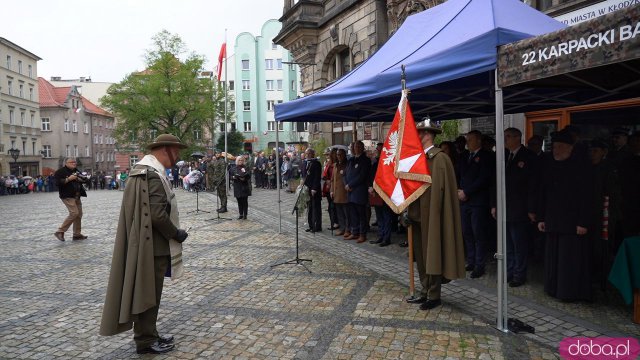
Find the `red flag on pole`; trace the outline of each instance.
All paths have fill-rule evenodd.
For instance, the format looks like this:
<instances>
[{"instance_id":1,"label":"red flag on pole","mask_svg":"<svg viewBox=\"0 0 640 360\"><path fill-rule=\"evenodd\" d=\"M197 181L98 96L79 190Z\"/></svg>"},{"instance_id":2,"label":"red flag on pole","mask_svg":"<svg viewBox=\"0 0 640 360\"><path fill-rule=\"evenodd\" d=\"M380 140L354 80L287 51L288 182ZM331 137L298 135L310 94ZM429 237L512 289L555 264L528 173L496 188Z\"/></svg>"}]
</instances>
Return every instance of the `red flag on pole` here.
<instances>
[{"instance_id":1,"label":"red flag on pole","mask_svg":"<svg viewBox=\"0 0 640 360\"><path fill-rule=\"evenodd\" d=\"M427 164L427 159L417 132L415 122L408 101L408 90L403 90L400 102L390 129L383 147L374 181L374 188L395 213L400 213L422 194L430 185L431 179Z\"/></svg>"},{"instance_id":2,"label":"red flag on pole","mask_svg":"<svg viewBox=\"0 0 640 360\"><path fill-rule=\"evenodd\" d=\"M223 43L221 48L220 51L218 59L218 81L221 81L221 77L223 61L226 57L226 43L227 42Z\"/></svg>"}]
</instances>

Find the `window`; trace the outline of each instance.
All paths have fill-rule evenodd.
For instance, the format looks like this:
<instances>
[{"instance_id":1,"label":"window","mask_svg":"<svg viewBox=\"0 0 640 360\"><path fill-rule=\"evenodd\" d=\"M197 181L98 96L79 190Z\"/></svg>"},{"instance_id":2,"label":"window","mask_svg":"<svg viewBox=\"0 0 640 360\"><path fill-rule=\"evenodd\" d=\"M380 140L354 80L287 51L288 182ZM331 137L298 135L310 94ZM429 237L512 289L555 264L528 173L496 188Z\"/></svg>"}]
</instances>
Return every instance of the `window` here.
<instances>
[{"instance_id":1,"label":"window","mask_svg":"<svg viewBox=\"0 0 640 360\"><path fill-rule=\"evenodd\" d=\"M90 153L89 148L88 146L85 146L85 157L90 157Z\"/></svg>"},{"instance_id":2,"label":"window","mask_svg":"<svg viewBox=\"0 0 640 360\"><path fill-rule=\"evenodd\" d=\"M65 119L64 124L64 130L65 132L69 132L70 131L70 127L69 120L67 119Z\"/></svg>"},{"instance_id":3,"label":"window","mask_svg":"<svg viewBox=\"0 0 640 360\"><path fill-rule=\"evenodd\" d=\"M98 136L96 133L94 136L94 144L98 144Z\"/></svg>"},{"instance_id":4,"label":"window","mask_svg":"<svg viewBox=\"0 0 640 360\"><path fill-rule=\"evenodd\" d=\"M78 150L78 146L76 145L74 145L74 153L73 153L74 155L72 156L77 157L79 156Z\"/></svg>"},{"instance_id":5,"label":"window","mask_svg":"<svg viewBox=\"0 0 640 360\"><path fill-rule=\"evenodd\" d=\"M51 131L50 124L50 118L41 118L41 130L44 131Z\"/></svg>"},{"instance_id":6,"label":"window","mask_svg":"<svg viewBox=\"0 0 640 360\"><path fill-rule=\"evenodd\" d=\"M36 142L34 141L32 141L32 155L36 155Z\"/></svg>"},{"instance_id":7,"label":"window","mask_svg":"<svg viewBox=\"0 0 640 360\"><path fill-rule=\"evenodd\" d=\"M265 66L266 70L273 70L273 63L274 65L273 59L265 59Z\"/></svg>"},{"instance_id":8,"label":"window","mask_svg":"<svg viewBox=\"0 0 640 360\"><path fill-rule=\"evenodd\" d=\"M242 70L246 71L250 70L249 65L249 60L242 60L241 63L242 66Z\"/></svg>"},{"instance_id":9,"label":"window","mask_svg":"<svg viewBox=\"0 0 640 360\"><path fill-rule=\"evenodd\" d=\"M157 136L158 130L156 129L152 129L151 132L151 138L154 139L158 136L158 134Z\"/></svg>"},{"instance_id":10,"label":"window","mask_svg":"<svg viewBox=\"0 0 640 360\"><path fill-rule=\"evenodd\" d=\"M99 152L96 152L95 157L95 161L97 162L101 161L100 160Z\"/></svg>"},{"instance_id":11,"label":"window","mask_svg":"<svg viewBox=\"0 0 640 360\"><path fill-rule=\"evenodd\" d=\"M22 153L26 155L27 154L26 149L26 141L22 141Z\"/></svg>"},{"instance_id":12,"label":"window","mask_svg":"<svg viewBox=\"0 0 640 360\"><path fill-rule=\"evenodd\" d=\"M275 101L273 100L267 100L267 111L274 111Z\"/></svg>"},{"instance_id":13,"label":"window","mask_svg":"<svg viewBox=\"0 0 640 360\"><path fill-rule=\"evenodd\" d=\"M303 131L308 132L309 128L309 124L308 122L304 122L303 125Z\"/></svg>"},{"instance_id":14,"label":"window","mask_svg":"<svg viewBox=\"0 0 640 360\"><path fill-rule=\"evenodd\" d=\"M104 144L104 139L103 134L100 134L99 136L100 144Z\"/></svg>"},{"instance_id":15,"label":"window","mask_svg":"<svg viewBox=\"0 0 640 360\"><path fill-rule=\"evenodd\" d=\"M250 122L244 122L244 131L247 132L251 132L252 130L252 123Z\"/></svg>"},{"instance_id":16,"label":"window","mask_svg":"<svg viewBox=\"0 0 640 360\"><path fill-rule=\"evenodd\" d=\"M235 110L235 101L230 101L229 109Z\"/></svg>"},{"instance_id":17,"label":"window","mask_svg":"<svg viewBox=\"0 0 640 360\"><path fill-rule=\"evenodd\" d=\"M242 80L242 90L250 90L250 80Z\"/></svg>"},{"instance_id":18,"label":"window","mask_svg":"<svg viewBox=\"0 0 640 360\"><path fill-rule=\"evenodd\" d=\"M13 95L12 86L12 81L10 80L8 80L8 93L9 95Z\"/></svg>"},{"instance_id":19,"label":"window","mask_svg":"<svg viewBox=\"0 0 640 360\"><path fill-rule=\"evenodd\" d=\"M278 46L276 43L272 43L272 50L277 50Z\"/></svg>"},{"instance_id":20,"label":"window","mask_svg":"<svg viewBox=\"0 0 640 360\"><path fill-rule=\"evenodd\" d=\"M24 98L24 86L23 84L19 84L19 96L20 98Z\"/></svg>"},{"instance_id":21,"label":"window","mask_svg":"<svg viewBox=\"0 0 640 360\"><path fill-rule=\"evenodd\" d=\"M70 147L69 145L66 145L65 151L65 155L66 157L70 157L71 156Z\"/></svg>"},{"instance_id":22,"label":"window","mask_svg":"<svg viewBox=\"0 0 640 360\"><path fill-rule=\"evenodd\" d=\"M268 126L268 131L275 131L275 121L269 121L267 122Z\"/></svg>"},{"instance_id":23,"label":"window","mask_svg":"<svg viewBox=\"0 0 640 360\"><path fill-rule=\"evenodd\" d=\"M130 155L129 160L129 166L130 168L134 166L138 161L138 156L136 155Z\"/></svg>"},{"instance_id":24,"label":"window","mask_svg":"<svg viewBox=\"0 0 640 360\"><path fill-rule=\"evenodd\" d=\"M30 87L29 90L29 100L32 101L33 101L34 91L34 89Z\"/></svg>"},{"instance_id":25,"label":"window","mask_svg":"<svg viewBox=\"0 0 640 360\"><path fill-rule=\"evenodd\" d=\"M229 90L232 91L233 91L235 86L234 87L234 82L235 81L231 80L229 82Z\"/></svg>"},{"instance_id":26,"label":"window","mask_svg":"<svg viewBox=\"0 0 640 360\"><path fill-rule=\"evenodd\" d=\"M29 78L33 78L32 67L32 65L28 65L28 74Z\"/></svg>"},{"instance_id":27,"label":"window","mask_svg":"<svg viewBox=\"0 0 640 360\"><path fill-rule=\"evenodd\" d=\"M276 59L276 69L278 70L282 70L282 59Z\"/></svg>"},{"instance_id":28,"label":"window","mask_svg":"<svg viewBox=\"0 0 640 360\"><path fill-rule=\"evenodd\" d=\"M22 74L22 60L18 60L18 73L21 74Z\"/></svg>"},{"instance_id":29,"label":"window","mask_svg":"<svg viewBox=\"0 0 640 360\"><path fill-rule=\"evenodd\" d=\"M11 57L12 56L8 55L6 57L6 68L9 70L11 70Z\"/></svg>"},{"instance_id":30,"label":"window","mask_svg":"<svg viewBox=\"0 0 640 360\"><path fill-rule=\"evenodd\" d=\"M19 114L21 114L20 118L21 116L21 126L24 126L25 124L25 112L20 111L22 112Z\"/></svg>"},{"instance_id":31,"label":"window","mask_svg":"<svg viewBox=\"0 0 640 360\"><path fill-rule=\"evenodd\" d=\"M295 91L296 87L295 84L296 86L295 80L292 80L291 83L291 91Z\"/></svg>"},{"instance_id":32,"label":"window","mask_svg":"<svg viewBox=\"0 0 640 360\"><path fill-rule=\"evenodd\" d=\"M84 124L84 133L87 134L89 133L89 123L85 121Z\"/></svg>"},{"instance_id":33,"label":"window","mask_svg":"<svg viewBox=\"0 0 640 360\"><path fill-rule=\"evenodd\" d=\"M11 125L15 125L14 112L15 111L10 109L9 112L9 124Z\"/></svg>"},{"instance_id":34,"label":"window","mask_svg":"<svg viewBox=\"0 0 640 360\"><path fill-rule=\"evenodd\" d=\"M30 114L31 127L34 128L35 126L35 114L33 113Z\"/></svg>"},{"instance_id":35,"label":"window","mask_svg":"<svg viewBox=\"0 0 640 360\"><path fill-rule=\"evenodd\" d=\"M51 150L51 146L49 145L43 145L43 156L46 158L50 158L52 157Z\"/></svg>"},{"instance_id":36,"label":"window","mask_svg":"<svg viewBox=\"0 0 640 360\"><path fill-rule=\"evenodd\" d=\"M281 91L283 88L283 82L280 78L278 81L277 79L277 90Z\"/></svg>"},{"instance_id":37,"label":"window","mask_svg":"<svg viewBox=\"0 0 640 360\"><path fill-rule=\"evenodd\" d=\"M251 105L250 101L243 101L243 110L246 111L250 111L251 109Z\"/></svg>"},{"instance_id":38,"label":"window","mask_svg":"<svg viewBox=\"0 0 640 360\"><path fill-rule=\"evenodd\" d=\"M266 80L266 89L267 91L271 91L274 90L274 80Z\"/></svg>"},{"instance_id":39,"label":"window","mask_svg":"<svg viewBox=\"0 0 640 360\"><path fill-rule=\"evenodd\" d=\"M75 120L73 120L72 125L72 132L76 133L78 132L77 121Z\"/></svg>"},{"instance_id":40,"label":"window","mask_svg":"<svg viewBox=\"0 0 640 360\"><path fill-rule=\"evenodd\" d=\"M193 130L193 136L194 140L201 140L202 138L202 131L200 130Z\"/></svg>"}]
</instances>

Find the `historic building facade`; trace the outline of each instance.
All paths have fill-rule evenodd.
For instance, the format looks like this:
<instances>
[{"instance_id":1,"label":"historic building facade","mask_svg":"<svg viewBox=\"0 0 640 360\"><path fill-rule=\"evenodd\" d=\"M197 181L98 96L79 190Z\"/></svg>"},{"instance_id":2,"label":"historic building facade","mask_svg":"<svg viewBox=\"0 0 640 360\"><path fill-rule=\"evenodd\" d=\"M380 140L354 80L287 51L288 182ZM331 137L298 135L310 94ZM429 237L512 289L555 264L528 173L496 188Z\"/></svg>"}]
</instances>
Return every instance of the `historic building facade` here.
<instances>
[{"instance_id":1,"label":"historic building facade","mask_svg":"<svg viewBox=\"0 0 640 360\"><path fill-rule=\"evenodd\" d=\"M41 136L39 120L40 119L38 97L37 63L41 58L7 39L0 37L0 175L12 175L35 176L41 173Z\"/></svg>"}]
</instances>

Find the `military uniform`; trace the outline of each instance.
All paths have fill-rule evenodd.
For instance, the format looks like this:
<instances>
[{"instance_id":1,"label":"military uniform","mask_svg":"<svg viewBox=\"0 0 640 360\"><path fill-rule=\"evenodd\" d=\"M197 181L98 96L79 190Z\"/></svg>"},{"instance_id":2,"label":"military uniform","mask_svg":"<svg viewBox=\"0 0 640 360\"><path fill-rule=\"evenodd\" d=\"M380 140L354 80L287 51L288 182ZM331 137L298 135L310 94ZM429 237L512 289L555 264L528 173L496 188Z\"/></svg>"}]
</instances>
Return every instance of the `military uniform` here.
<instances>
[{"instance_id":1,"label":"military uniform","mask_svg":"<svg viewBox=\"0 0 640 360\"><path fill-rule=\"evenodd\" d=\"M220 157L209 163L207 170L208 181L211 189L215 189L220 199L220 209L226 209L227 205L227 194L225 184L225 178L226 166L224 158Z\"/></svg>"}]
</instances>

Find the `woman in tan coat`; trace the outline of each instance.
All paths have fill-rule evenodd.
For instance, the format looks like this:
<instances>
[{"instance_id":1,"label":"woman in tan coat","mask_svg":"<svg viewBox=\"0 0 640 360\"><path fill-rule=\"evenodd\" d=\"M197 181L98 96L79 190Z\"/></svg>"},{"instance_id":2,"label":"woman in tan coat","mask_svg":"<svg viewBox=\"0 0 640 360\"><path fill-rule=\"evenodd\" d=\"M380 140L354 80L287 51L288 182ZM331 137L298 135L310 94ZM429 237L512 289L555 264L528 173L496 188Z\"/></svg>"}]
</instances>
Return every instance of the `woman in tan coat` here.
<instances>
[{"instance_id":1,"label":"woman in tan coat","mask_svg":"<svg viewBox=\"0 0 640 360\"><path fill-rule=\"evenodd\" d=\"M342 236L346 237L352 235L345 229L348 229L348 202L347 191L345 190L344 177L347 164L346 153L345 149L338 149L337 154L337 160L334 165L333 174L331 181L330 195L332 199L336 210L339 227L338 231L334 234L337 236Z\"/></svg>"}]
</instances>

